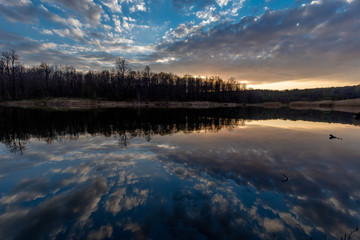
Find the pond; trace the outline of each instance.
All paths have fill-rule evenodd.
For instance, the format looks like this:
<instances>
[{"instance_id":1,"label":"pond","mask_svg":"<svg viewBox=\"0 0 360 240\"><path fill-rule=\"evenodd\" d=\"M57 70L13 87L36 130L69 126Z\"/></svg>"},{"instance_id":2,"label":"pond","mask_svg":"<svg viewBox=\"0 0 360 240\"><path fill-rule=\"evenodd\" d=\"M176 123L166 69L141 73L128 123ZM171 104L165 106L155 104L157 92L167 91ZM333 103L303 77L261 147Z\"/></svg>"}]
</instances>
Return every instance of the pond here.
<instances>
[{"instance_id":1,"label":"pond","mask_svg":"<svg viewBox=\"0 0 360 240\"><path fill-rule=\"evenodd\" d=\"M360 222L360 128L351 113L281 109L251 108L196 109L116 109L60 111L0 108L0 239L311 239L340 239L351 234L351 239L360 239L360 232L355 230ZM329 139L329 133L339 138Z\"/></svg>"}]
</instances>

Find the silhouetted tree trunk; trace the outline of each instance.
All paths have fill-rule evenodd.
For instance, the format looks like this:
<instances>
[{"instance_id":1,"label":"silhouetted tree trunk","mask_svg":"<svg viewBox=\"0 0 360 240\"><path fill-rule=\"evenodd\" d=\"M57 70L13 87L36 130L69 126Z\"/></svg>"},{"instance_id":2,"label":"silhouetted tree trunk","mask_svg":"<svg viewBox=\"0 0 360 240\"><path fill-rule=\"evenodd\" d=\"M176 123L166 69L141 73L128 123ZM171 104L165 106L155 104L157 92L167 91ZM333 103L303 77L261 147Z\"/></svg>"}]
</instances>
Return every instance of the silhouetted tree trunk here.
<instances>
[{"instance_id":1,"label":"silhouetted tree trunk","mask_svg":"<svg viewBox=\"0 0 360 240\"><path fill-rule=\"evenodd\" d=\"M125 74L127 70L127 64L125 58L119 57L121 58L116 59L115 66L117 70L117 80L118 84L117 84L119 89L118 90L122 91L122 95L124 95L125 91ZM124 96L119 96L122 97Z\"/></svg>"},{"instance_id":2,"label":"silhouetted tree trunk","mask_svg":"<svg viewBox=\"0 0 360 240\"><path fill-rule=\"evenodd\" d=\"M10 81L11 77L10 65L11 61L11 55L10 51L6 51L2 52L2 57L1 57L3 61L4 65L4 68L6 73L8 77L8 81Z\"/></svg>"},{"instance_id":3,"label":"silhouetted tree trunk","mask_svg":"<svg viewBox=\"0 0 360 240\"><path fill-rule=\"evenodd\" d=\"M12 98L15 99L16 97L16 87L15 78L15 74L16 64L17 66L19 59L20 61L20 57L16 54L15 50L11 50L10 52L11 60L11 68L12 76L11 80L12 84Z\"/></svg>"},{"instance_id":4,"label":"silhouetted tree trunk","mask_svg":"<svg viewBox=\"0 0 360 240\"><path fill-rule=\"evenodd\" d=\"M21 93L20 97L24 98L25 96L24 80L25 76L25 70L24 66L20 65L19 65L15 68L17 68L18 76L20 83L20 89Z\"/></svg>"},{"instance_id":5,"label":"silhouetted tree trunk","mask_svg":"<svg viewBox=\"0 0 360 240\"><path fill-rule=\"evenodd\" d=\"M1 98L4 99L5 97L5 78L4 74L5 64L3 59L1 57L0 62L0 72L1 88Z\"/></svg>"},{"instance_id":6,"label":"silhouetted tree trunk","mask_svg":"<svg viewBox=\"0 0 360 240\"><path fill-rule=\"evenodd\" d=\"M43 76L45 84L45 93L47 97L50 96L49 82L51 70L48 64L44 63L41 63L40 66L39 66L43 73Z\"/></svg>"}]
</instances>

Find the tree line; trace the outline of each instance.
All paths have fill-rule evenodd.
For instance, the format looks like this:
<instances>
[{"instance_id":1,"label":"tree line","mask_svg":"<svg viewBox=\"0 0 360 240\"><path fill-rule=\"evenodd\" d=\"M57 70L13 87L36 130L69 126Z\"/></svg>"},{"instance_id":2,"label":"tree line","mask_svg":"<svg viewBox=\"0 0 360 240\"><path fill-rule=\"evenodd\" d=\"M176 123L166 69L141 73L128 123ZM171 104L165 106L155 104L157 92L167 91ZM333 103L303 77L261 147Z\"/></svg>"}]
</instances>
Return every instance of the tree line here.
<instances>
[{"instance_id":1,"label":"tree line","mask_svg":"<svg viewBox=\"0 0 360 240\"><path fill-rule=\"evenodd\" d=\"M70 66L61 66L42 63L38 66L26 67L21 64L20 57L14 50L1 52L0 63L0 100L35 99L49 97L62 97L85 98L102 99L126 101L205 101L248 103L277 102L286 103L296 101L339 100L343 99L360 98L360 86L309 89L301 90L296 89L283 91L269 90L257 90L247 89L246 84L237 82L232 78L225 80L219 77L209 77L203 78L190 75L180 76L170 73L161 72L153 73L148 65L141 71L132 70L125 58L117 58L113 70L93 71L81 72Z\"/></svg>"},{"instance_id":2,"label":"tree line","mask_svg":"<svg viewBox=\"0 0 360 240\"><path fill-rule=\"evenodd\" d=\"M130 68L125 58L118 58L115 63L115 68L111 70L81 72L72 67L66 66L49 65L45 63L32 67L25 67L20 63L20 58L14 50L2 52L0 63L0 79L1 83L0 98L4 100L52 97L100 98L104 99L121 100L152 101L158 100L171 101L237 101L237 92L242 91L246 89L246 84L239 83L232 79L225 81L219 77L211 77L204 79L200 77L195 77L190 75L180 76L170 73L161 72L157 73L152 72L149 66L145 66L144 70L140 71L135 71Z\"/></svg>"}]
</instances>

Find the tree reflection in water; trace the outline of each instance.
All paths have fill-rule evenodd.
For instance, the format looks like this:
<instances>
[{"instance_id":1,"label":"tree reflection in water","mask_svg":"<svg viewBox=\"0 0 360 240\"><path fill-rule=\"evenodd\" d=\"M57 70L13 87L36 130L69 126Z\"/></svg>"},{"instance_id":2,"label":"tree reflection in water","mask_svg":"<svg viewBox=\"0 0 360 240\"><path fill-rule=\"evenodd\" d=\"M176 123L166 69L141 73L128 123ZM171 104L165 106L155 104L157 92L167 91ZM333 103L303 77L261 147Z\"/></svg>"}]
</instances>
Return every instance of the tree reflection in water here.
<instances>
[{"instance_id":1,"label":"tree reflection in water","mask_svg":"<svg viewBox=\"0 0 360 240\"><path fill-rule=\"evenodd\" d=\"M133 137L143 137L150 142L153 135L168 135L179 132L190 133L196 131L204 131L215 132L225 128L232 128L238 126L244 125L246 120L259 120L278 119L303 120L321 122L353 123L353 114L340 112L333 113L309 110L294 110L286 108L274 109L258 108L254 107L252 108L224 108L202 109L133 109L129 108L121 109L62 111L41 110L14 108L0 108L0 142L4 143L8 147L10 151L22 154L31 138L35 138L43 140L47 142L75 140L82 134L101 135L108 137L113 136L117 136L120 148L126 148Z\"/></svg>"}]
</instances>

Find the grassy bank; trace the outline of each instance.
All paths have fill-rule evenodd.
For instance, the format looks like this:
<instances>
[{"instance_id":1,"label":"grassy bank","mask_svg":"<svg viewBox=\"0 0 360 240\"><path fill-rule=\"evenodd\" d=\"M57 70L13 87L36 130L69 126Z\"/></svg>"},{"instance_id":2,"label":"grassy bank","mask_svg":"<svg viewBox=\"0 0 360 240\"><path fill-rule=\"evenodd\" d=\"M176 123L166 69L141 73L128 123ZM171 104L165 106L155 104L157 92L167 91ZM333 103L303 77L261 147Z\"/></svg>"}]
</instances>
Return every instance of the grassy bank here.
<instances>
[{"instance_id":1,"label":"grassy bank","mask_svg":"<svg viewBox=\"0 0 360 240\"><path fill-rule=\"evenodd\" d=\"M57 109L61 108L72 109L80 109L103 108L130 108L134 107L149 108L204 108L227 107L236 107L243 106L243 104L237 103L222 103L202 101L183 102L167 101L144 102L124 101L110 101L98 100L84 99L52 98L50 99L22 100L0 102L0 106L13 107L34 108Z\"/></svg>"},{"instance_id":2,"label":"grassy bank","mask_svg":"<svg viewBox=\"0 0 360 240\"><path fill-rule=\"evenodd\" d=\"M289 107L295 109L309 109L327 111L339 111L348 112L359 113L360 111L360 99L349 99L345 100L340 100L336 101L328 100L311 102L307 101L301 101L293 102L289 104Z\"/></svg>"},{"instance_id":3,"label":"grassy bank","mask_svg":"<svg viewBox=\"0 0 360 240\"><path fill-rule=\"evenodd\" d=\"M13 107L33 108L54 109L81 109L104 108L135 108L133 107L142 108L206 108L229 107L238 107L249 106L271 108L289 107L293 109L306 109L326 111L338 111L358 113L360 112L360 99L354 99L333 101L329 100L319 101L302 101L292 102L288 104L284 104L279 102L271 102L256 104L228 103L224 103L204 101L191 101L187 102L171 101L138 102L132 101L111 101L87 99L65 98L49 98L47 99L19 100L13 101L6 101L0 102L0 106Z\"/></svg>"}]
</instances>

